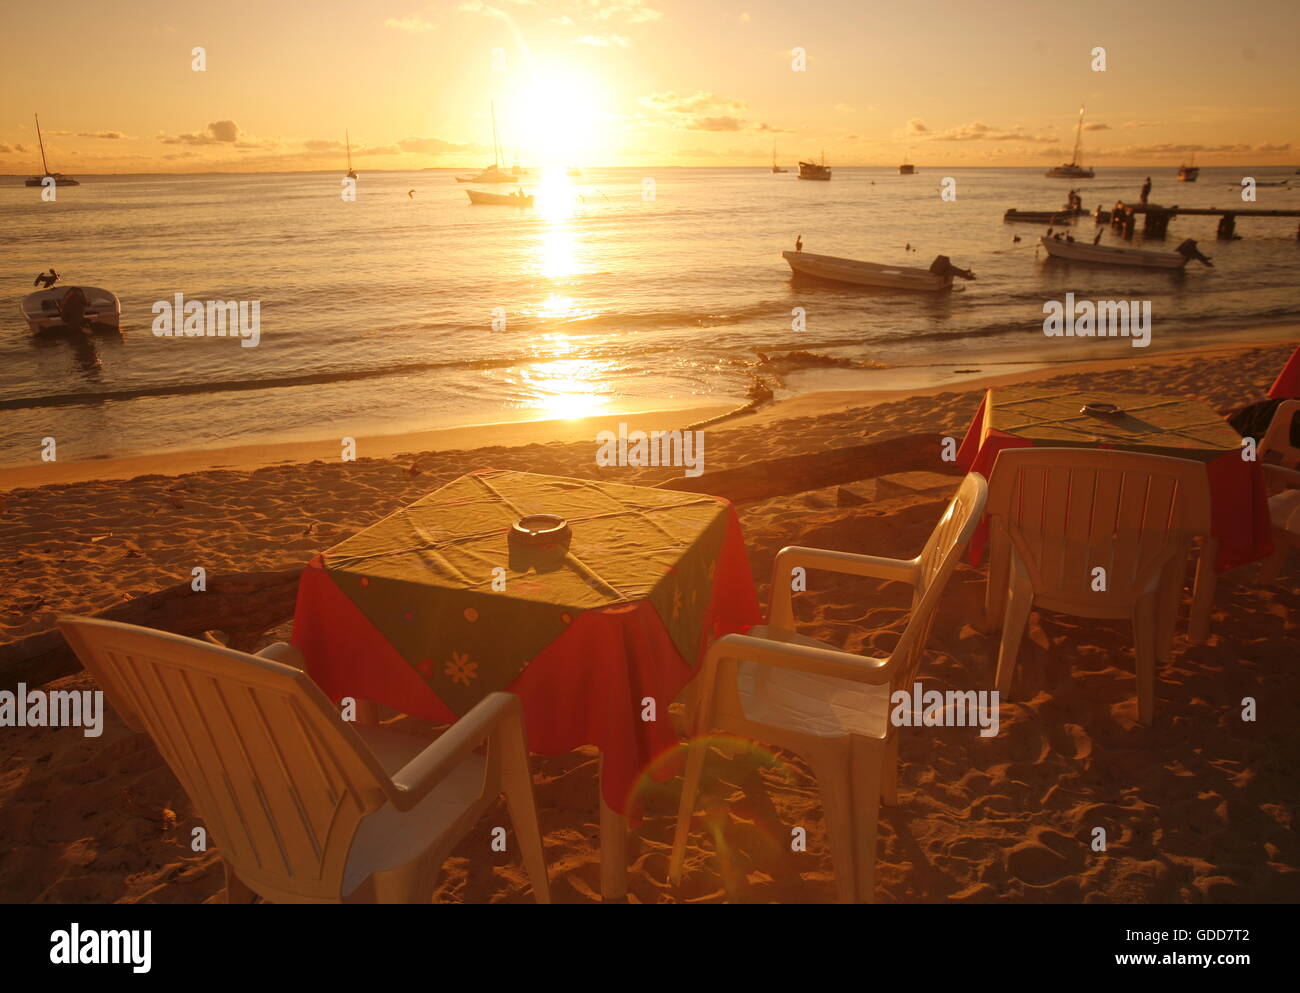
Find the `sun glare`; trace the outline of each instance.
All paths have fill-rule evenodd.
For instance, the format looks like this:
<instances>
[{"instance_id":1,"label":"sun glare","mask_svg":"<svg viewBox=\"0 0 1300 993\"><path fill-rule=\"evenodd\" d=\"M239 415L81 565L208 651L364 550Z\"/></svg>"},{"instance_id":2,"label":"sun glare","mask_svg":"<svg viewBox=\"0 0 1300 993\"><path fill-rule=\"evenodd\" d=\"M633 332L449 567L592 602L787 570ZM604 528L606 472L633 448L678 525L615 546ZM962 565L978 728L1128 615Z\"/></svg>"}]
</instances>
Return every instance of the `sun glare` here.
<instances>
[{"instance_id":1,"label":"sun glare","mask_svg":"<svg viewBox=\"0 0 1300 993\"><path fill-rule=\"evenodd\" d=\"M518 92L511 104L518 127L518 137L527 154L534 158L534 164L554 169L591 162L599 139L600 110L593 95L599 91L592 83L563 68L545 67L536 69L518 84Z\"/></svg>"}]
</instances>

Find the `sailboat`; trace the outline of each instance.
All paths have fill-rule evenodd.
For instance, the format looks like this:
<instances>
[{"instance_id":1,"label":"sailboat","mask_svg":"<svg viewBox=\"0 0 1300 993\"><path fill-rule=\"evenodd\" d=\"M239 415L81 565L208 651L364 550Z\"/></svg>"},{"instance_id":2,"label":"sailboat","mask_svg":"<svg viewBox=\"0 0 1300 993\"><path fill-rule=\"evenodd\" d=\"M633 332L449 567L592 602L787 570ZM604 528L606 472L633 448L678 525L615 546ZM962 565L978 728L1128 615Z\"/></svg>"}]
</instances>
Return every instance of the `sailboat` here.
<instances>
[{"instance_id":1,"label":"sailboat","mask_svg":"<svg viewBox=\"0 0 1300 993\"><path fill-rule=\"evenodd\" d=\"M345 133L345 139L347 146L347 157L348 165L347 178L357 180L357 174L353 168L350 155L350 136L346 130Z\"/></svg>"},{"instance_id":2,"label":"sailboat","mask_svg":"<svg viewBox=\"0 0 1300 993\"><path fill-rule=\"evenodd\" d=\"M832 177L832 170L824 165L824 153L823 151L821 164L810 162L800 161L798 179L803 180L811 180L830 181Z\"/></svg>"},{"instance_id":3,"label":"sailboat","mask_svg":"<svg viewBox=\"0 0 1300 993\"><path fill-rule=\"evenodd\" d=\"M1193 153L1191 160L1192 164L1184 165L1180 165L1177 176L1178 180L1184 182L1193 182L1197 181L1199 174L1199 167L1194 166L1195 154Z\"/></svg>"},{"instance_id":4,"label":"sailboat","mask_svg":"<svg viewBox=\"0 0 1300 993\"><path fill-rule=\"evenodd\" d=\"M787 173L787 170L778 166L776 159L776 144L774 140L773 149L773 159L771 169L772 174L780 174Z\"/></svg>"},{"instance_id":5,"label":"sailboat","mask_svg":"<svg viewBox=\"0 0 1300 993\"><path fill-rule=\"evenodd\" d=\"M56 186L79 186L79 182L73 178L59 173L51 173L48 169L43 142L43 138L41 134L38 115L34 115L35 117L42 160L42 165L44 172L43 176L28 178L24 184L28 187L42 187L46 178L53 180Z\"/></svg>"},{"instance_id":6,"label":"sailboat","mask_svg":"<svg viewBox=\"0 0 1300 993\"><path fill-rule=\"evenodd\" d=\"M1094 170L1086 169L1079 164L1081 137L1081 132L1085 108L1081 105L1076 133L1076 141L1072 158L1070 162L1050 169L1044 175L1050 178L1068 178L1073 179L1094 178Z\"/></svg>"},{"instance_id":7,"label":"sailboat","mask_svg":"<svg viewBox=\"0 0 1300 993\"><path fill-rule=\"evenodd\" d=\"M487 167L476 176L466 177L456 176L457 182L468 183L513 183L518 181L516 176L500 168L500 157L495 114L495 107L493 102L492 107L492 118L494 153L494 160L492 165Z\"/></svg>"}]
</instances>

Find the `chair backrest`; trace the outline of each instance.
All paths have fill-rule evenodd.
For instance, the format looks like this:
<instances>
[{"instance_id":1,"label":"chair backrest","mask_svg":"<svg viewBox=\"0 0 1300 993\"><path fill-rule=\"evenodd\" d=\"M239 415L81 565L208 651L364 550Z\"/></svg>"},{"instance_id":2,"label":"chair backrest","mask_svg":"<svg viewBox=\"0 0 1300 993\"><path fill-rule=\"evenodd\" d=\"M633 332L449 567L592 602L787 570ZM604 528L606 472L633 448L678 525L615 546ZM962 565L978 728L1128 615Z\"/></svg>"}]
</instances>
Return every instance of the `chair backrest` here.
<instances>
[{"instance_id":1,"label":"chair backrest","mask_svg":"<svg viewBox=\"0 0 1300 993\"><path fill-rule=\"evenodd\" d=\"M181 636L122 623L67 616L57 622L63 634L119 714L135 729L147 731L185 790L231 868L251 889L273 900L331 903L341 898L342 881L352 839L362 818L386 804L395 790L376 758L305 673L283 664Z\"/></svg>"},{"instance_id":2,"label":"chair backrest","mask_svg":"<svg viewBox=\"0 0 1300 993\"><path fill-rule=\"evenodd\" d=\"M903 633L891 656L891 665L897 668L890 682L895 689L910 688L934 622L938 603L960 558L967 548L985 510L989 488L983 476L972 472L966 476L915 562L919 572L914 587L912 610Z\"/></svg>"},{"instance_id":3,"label":"chair backrest","mask_svg":"<svg viewBox=\"0 0 1300 993\"><path fill-rule=\"evenodd\" d=\"M1050 606L1122 609L1148 588L1174 556L1186 553L1191 536L1209 534L1210 508L1208 477L1204 463L1168 457L1112 450L1061 448L1057 449L1007 449L998 454L992 474L988 504L991 522L990 577L1005 577L1013 547L1029 576L1036 598Z\"/></svg>"},{"instance_id":4,"label":"chair backrest","mask_svg":"<svg viewBox=\"0 0 1300 993\"><path fill-rule=\"evenodd\" d=\"M1270 421L1266 432L1260 443L1257 458L1262 462L1270 462L1290 468L1300 467L1300 449L1292 443L1294 419L1300 412L1300 400L1287 400L1277 406Z\"/></svg>"}]
</instances>

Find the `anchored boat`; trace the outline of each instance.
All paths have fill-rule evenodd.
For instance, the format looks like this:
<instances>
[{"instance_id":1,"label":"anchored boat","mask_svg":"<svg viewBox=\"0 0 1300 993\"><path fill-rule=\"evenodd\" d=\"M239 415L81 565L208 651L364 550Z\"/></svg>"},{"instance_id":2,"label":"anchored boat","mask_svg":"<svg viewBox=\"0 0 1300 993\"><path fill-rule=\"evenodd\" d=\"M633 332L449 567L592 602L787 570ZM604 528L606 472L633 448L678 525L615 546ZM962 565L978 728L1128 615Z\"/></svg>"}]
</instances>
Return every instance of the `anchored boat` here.
<instances>
[{"instance_id":1,"label":"anchored boat","mask_svg":"<svg viewBox=\"0 0 1300 993\"><path fill-rule=\"evenodd\" d=\"M1123 247L1103 246L1080 241L1071 241L1044 236L1040 240L1049 257L1062 260L1093 264L1171 270L1183 270L1190 259L1195 258L1207 265L1212 266L1208 258L1200 253L1194 240L1188 238L1174 251L1152 251Z\"/></svg>"},{"instance_id":2,"label":"anchored boat","mask_svg":"<svg viewBox=\"0 0 1300 993\"><path fill-rule=\"evenodd\" d=\"M105 289L88 286L60 286L34 292L25 296L20 303L20 310L32 333L40 333L52 330L70 330L68 320L74 320L78 291L82 297L84 305L80 315L82 329L88 324L92 330L120 331L121 308L117 295Z\"/></svg>"},{"instance_id":3,"label":"anchored boat","mask_svg":"<svg viewBox=\"0 0 1300 993\"><path fill-rule=\"evenodd\" d=\"M517 207L533 206L535 196L524 194L520 192L507 195L473 190L466 190L467 194L472 204L516 206Z\"/></svg>"},{"instance_id":4,"label":"anchored boat","mask_svg":"<svg viewBox=\"0 0 1300 993\"><path fill-rule=\"evenodd\" d=\"M1095 174L1092 169L1087 169L1079 164L1081 139L1081 132L1085 108L1081 105L1076 133L1076 141L1072 158L1070 162L1048 170L1044 175L1050 178L1069 178L1073 179L1094 178Z\"/></svg>"},{"instance_id":5,"label":"anchored boat","mask_svg":"<svg viewBox=\"0 0 1300 993\"><path fill-rule=\"evenodd\" d=\"M1023 211L1012 208L1007 210L1004 214L1004 223L1017 222L1033 223L1057 225L1070 223L1074 215L1074 211L1068 210L1054 211Z\"/></svg>"},{"instance_id":6,"label":"anchored boat","mask_svg":"<svg viewBox=\"0 0 1300 993\"><path fill-rule=\"evenodd\" d=\"M803 180L809 180L830 181L832 177L831 168L824 166L824 152L821 164L800 161L798 179Z\"/></svg>"},{"instance_id":7,"label":"anchored boat","mask_svg":"<svg viewBox=\"0 0 1300 993\"><path fill-rule=\"evenodd\" d=\"M955 274L969 279L974 277L952 266L945 256L939 256L929 270L919 268L882 265L863 261L795 251L783 251L783 255L795 275L853 285L892 289L932 292L938 292L951 289Z\"/></svg>"},{"instance_id":8,"label":"anchored boat","mask_svg":"<svg viewBox=\"0 0 1300 993\"><path fill-rule=\"evenodd\" d=\"M80 182L73 178L57 172L51 173L48 169L38 115L34 115L38 134L38 141L40 148L44 173L39 177L31 177L24 182L27 187L43 187L47 179L52 180L56 187L63 186L79 186Z\"/></svg>"}]
</instances>

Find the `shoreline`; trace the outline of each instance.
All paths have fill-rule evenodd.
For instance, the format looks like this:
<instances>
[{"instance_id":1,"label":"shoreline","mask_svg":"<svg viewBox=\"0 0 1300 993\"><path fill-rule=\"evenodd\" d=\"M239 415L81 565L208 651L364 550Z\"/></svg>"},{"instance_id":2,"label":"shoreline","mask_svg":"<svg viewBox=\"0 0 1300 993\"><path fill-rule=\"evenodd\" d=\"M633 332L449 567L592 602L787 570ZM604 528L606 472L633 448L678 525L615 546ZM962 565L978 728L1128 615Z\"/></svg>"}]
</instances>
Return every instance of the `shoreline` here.
<instances>
[{"instance_id":1,"label":"shoreline","mask_svg":"<svg viewBox=\"0 0 1300 993\"><path fill-rule=\"evenodd\" d=\"M1039 381L1065 375L1177 364L1210 354L1238 353L1300 339L1300 325L1286 324L1273 327L1291 335L1158 352L1149 358L1071 359L1048 365L1027 358L1023 363L1000 357L996 364L1005 370L921 387L905 384L904 375L918 367L902 366L878 371L882 378L895 383L885 388L809 391L771 401L751 410L752 404L717 403L666 409L632 410L580 418L505 421L372 435L355 434L358 459L383 459L434 452L591 441L594 449L596 434L627 422L630 429L678 430L698 426L719 430L766 425L789 418L815 417L907 398L966 392L1017 382ZM125 480L144 475L174 476L217 469L246 471L267 466L338 460L341 440L331 439L277 441L225 447L167 451L61 463L27 463L4 467L0 492L94 480Z\"/></svg>"}]
</instances>

